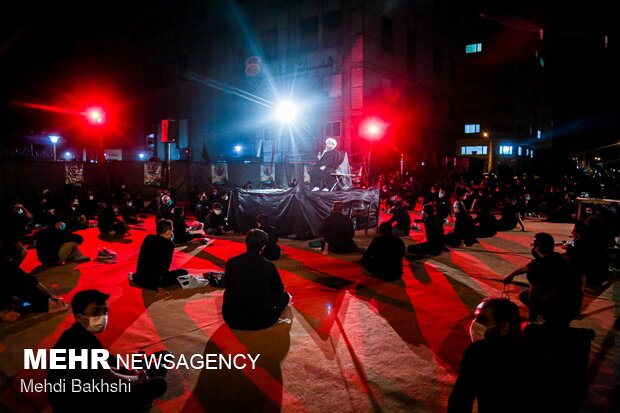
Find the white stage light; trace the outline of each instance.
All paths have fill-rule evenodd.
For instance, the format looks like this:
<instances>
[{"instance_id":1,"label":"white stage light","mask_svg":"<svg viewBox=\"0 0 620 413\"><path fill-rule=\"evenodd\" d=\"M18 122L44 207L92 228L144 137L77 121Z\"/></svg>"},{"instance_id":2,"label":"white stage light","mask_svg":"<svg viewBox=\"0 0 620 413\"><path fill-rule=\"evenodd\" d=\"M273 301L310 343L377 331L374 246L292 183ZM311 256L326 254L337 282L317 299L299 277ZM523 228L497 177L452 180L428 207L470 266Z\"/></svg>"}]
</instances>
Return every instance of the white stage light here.
<instances>
[{"instance_id":1,"label":"white stage light","mask_svg":"<svg viewBox=\"0 0 620 413\"><path fill-rule=\"evenodd\" d=\"M283 102L278 105L276 111L276 115L279 120L284 123L290 123L294 122L297 116L298 109L295 105L290 102Z\"/></svg>"}]
</instances>

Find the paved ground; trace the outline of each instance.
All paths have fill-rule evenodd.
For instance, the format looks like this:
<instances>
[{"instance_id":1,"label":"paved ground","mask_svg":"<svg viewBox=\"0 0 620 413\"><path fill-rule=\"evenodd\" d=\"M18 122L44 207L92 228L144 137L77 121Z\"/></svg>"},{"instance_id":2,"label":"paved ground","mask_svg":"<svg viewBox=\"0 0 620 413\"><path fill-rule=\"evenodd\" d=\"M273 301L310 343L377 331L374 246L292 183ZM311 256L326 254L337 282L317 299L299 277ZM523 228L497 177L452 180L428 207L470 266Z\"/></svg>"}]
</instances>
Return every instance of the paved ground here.
<instances>
[{"instance_id":1,"label":"paved ground","mask_svg":"<svg viewBox=\"0 0 620 413\"><path fill-rule=\"evenodd\" d=\"M308 242L282 240L285 256L276 262L288 291L294 296L294 304L287 314L290 321L257 333L243 333L229 330L220 317L222 290L206 287L193 290L171 289L171 300L155 300L154 293L131 286L126 278L128 271L134 271L141 239L153 230L152 217L143 228L134 230L130 238L111 242L99 239L95 228L84 231L84 253L94 255L97 247L105 245L117 252L117 261L107 264L95 262L51 268L38 267L33 250L22 267L36 272L39 280L69 300L79 290L96 287L111 294L109 327L99 336L106 347L118 353L167 349L180 356L201 353L235 354L240 352L261 353L261 360L256 371L201 370L181 368L168 374L169 390L153 410L170 411L246 411L261 405L264 411L309 412L337 411L342 412L443 412L464 350L469 342L467 331L474 308L484 297L502 295L501 277L530 260L530 242L535 232L550 232L557 241L567 239L573 225L526 220L527 232L507 232L463 250L457 249L432 259L406 263L404 279L391 283L379 283L368 277L355 262L361 254L323 256L308 247ZM616 332L612 328L620 295L616 282L598 294L586 297L582 315L573 325L596 330L589 371L589 395L582 412L611 411L611 393L615 382L614 361ZM70 313L50 315L32 313L13 323L0 322L0 369L13 378L12 387L18 391L20 378L44 379L44 371L23 371L23 348L49 348L73 321ZM198 271L223 268L227 259L245 250L240 236L223 237L208 247L179 247L172 265ZM47 396L33 393L23 395L2 391L3 403L18 407L17 411L31 411L29 404L45 409ZM356 240L360 246L367 247L373 235L359 231ZM413 231L406 244L424 239L422 231ZM513 301L524 283L509 288ZM510 366L510 359L498 361Z\"/></svg>"}]
</instances>

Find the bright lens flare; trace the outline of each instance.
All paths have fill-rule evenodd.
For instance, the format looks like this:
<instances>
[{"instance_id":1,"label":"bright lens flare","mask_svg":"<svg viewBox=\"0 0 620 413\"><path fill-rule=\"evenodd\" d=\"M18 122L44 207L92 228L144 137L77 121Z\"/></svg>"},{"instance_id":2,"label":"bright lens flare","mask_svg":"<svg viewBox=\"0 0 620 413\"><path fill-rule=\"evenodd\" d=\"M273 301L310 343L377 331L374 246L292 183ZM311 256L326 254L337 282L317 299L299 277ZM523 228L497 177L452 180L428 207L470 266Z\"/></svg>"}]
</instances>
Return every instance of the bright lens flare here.
<instances>
[{"instance_id":1,"label":"bright lens flare","mask_svg":"<svg viewBox=\"0 0 620 413\"><path fill-rule=\"evenodd\" d=\"M283 102L278 105L276 112L276 116L281 122L286 123L290 123L294 122L297 116L298 109L295 105L290 102Z\"/></svg>"},{"instance_id":2,"label":"bright lens flare","mask_svg":"<svg viewBox=\"0 0 620 413\"><path fill-rule=\"evenodd\" d=\"M97 108L91 108L87 110L85 114L89 123L95 125L100 125L104 123L105 114L104 113L101 109Z\"/></svg>"}]
</instances>

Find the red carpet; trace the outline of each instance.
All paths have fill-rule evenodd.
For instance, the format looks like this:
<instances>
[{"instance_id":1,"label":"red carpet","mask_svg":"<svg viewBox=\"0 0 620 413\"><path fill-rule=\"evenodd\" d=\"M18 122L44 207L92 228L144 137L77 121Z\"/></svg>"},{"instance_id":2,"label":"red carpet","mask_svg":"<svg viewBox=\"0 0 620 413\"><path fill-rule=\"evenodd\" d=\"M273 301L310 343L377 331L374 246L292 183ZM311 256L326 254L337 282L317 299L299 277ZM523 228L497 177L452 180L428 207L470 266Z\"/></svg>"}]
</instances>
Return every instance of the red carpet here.
<instances>
[{"instance_id":1,"label":"red carpet","mask_svg":"<svg viewBox=\"0 0 620 413\"><path fill-rule=\"evenodd\" d=\"M85 255L96 256L96 248L105 246L117 252L117 261L110 263L93 262L50 268L40 268L32 249L22 267L27 271L34 271L42 282L69 302L76 292L90 288L97 288L111 295L108 328L98 337L112 353L126 353L144 349L148 352L167 349L176 354L214 353L218 354L261 353L256 370L176 370L168 373L169 391L152 409L168 412L221 411L276 411L299 412L350 411L432 412L444 410L463 352L469 343L468 330L472 312L483 297L502 295L501 277L530 260L529 246L534 233L503 233L465 250L456 250L433 259L405 263L404 279L390 283L380 282L370 277L355 263L360 254L324 256L309 249L307 242L283 240L284 257L276 262L287 290L293 295L293 304L285 316L291 320L260 332L231 331L223 322L220 312L223 291L207 287L191 290L171 289L172 298L157 301L154 293L130 286L126 275L135 269L139 247L144 237L154 231L153 218L149 217L142 230L135 229L128 238L112 242L99 239L97 229L82 230L85 241L81 248ZM42 380L46 372L22 370L24 348L49 348L74 321L71 313L26 315L14 323L0 322L0 361L2 370L13 377L12 388L19 392L19 379L33 377ZM587 299L584 318L575 324L596 329L597 338L593 346L591 377L592 389L583 411L598 411L609 406L608 392L613 385L613 360L607 332L614 320L612 286L600 296ZM227 259L246 250L241 236L217 239L213 246L178 247L172 265L200 272L209 269L223 269ZM18 411L35 411L29 404L43 408L47 405L46 395L33 393L21 398L5 390L2 399ZM551 232L557 240L566 239L570 229L568 225L528 222L528 230ZM366 236L361 231L356 239L359 245L367 246L373 234ZM406 243L423 240L423 232L413 231ZM512 285L511 294L515 301L519 287Z\"/></svg>"}]
</instances>

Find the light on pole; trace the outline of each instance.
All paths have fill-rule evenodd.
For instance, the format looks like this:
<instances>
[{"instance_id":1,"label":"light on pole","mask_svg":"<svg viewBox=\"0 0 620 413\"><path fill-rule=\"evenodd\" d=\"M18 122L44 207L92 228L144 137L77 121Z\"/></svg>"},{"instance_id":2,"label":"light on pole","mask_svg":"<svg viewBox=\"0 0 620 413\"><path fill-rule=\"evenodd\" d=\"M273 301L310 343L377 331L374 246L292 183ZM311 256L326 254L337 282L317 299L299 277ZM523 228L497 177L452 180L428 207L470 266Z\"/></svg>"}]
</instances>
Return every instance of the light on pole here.
<instances>
[{"instance_id":1,"label":"light on pole","mask_svg":"<svg viewBox=\"0 0 620 413\"><path fill-rule=\"evenodd\" d=\"M57 155L56 146L60 139L60 136L56 135L50 135L49 138L50 140L53 145L53 158L55 162L57 158Z\"/></svg>"}]
</instances>

